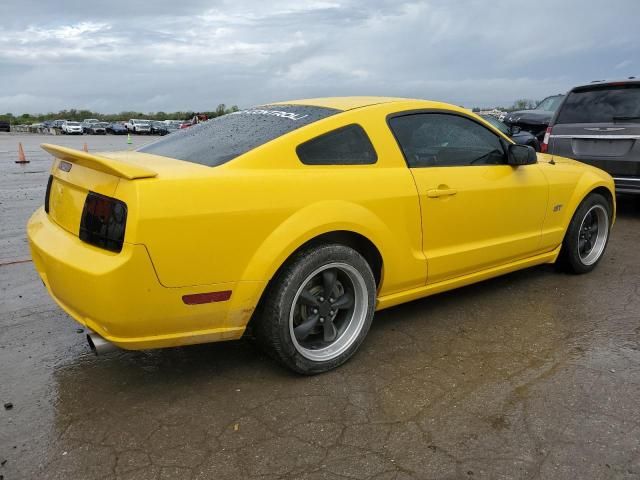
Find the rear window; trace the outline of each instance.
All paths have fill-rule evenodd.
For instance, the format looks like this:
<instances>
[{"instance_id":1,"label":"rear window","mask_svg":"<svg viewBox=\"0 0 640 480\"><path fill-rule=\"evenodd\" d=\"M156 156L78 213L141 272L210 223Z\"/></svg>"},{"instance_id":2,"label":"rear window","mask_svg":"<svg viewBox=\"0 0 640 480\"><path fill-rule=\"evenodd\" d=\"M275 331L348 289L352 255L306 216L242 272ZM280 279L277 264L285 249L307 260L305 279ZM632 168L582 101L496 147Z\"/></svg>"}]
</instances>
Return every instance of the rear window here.
<instances>
[{"instance_id":1,"label":"rear window","mask_svg":"<svg viewBox=\"0 0 640 480\"><path fill-rule=\"evenodd\" d=\"M570 92L558 115L556 124L579 123L610 123L630 121L640 121L640 85L621 85L604 87L582 89Z\"/></svg>"},{"instance_id":2,"label":"rear window","mask_svg":"<svg viewBox=\"0 0 640 480\"><path fill-rule=\"evenodd\" d=\"M340 112L339 110L321 107L294 105L268 105L227 114L179 131L138 149L138 151L177 159L209 166L219 166L255 148L292 131Z\"/></svg>"}]
</instances>

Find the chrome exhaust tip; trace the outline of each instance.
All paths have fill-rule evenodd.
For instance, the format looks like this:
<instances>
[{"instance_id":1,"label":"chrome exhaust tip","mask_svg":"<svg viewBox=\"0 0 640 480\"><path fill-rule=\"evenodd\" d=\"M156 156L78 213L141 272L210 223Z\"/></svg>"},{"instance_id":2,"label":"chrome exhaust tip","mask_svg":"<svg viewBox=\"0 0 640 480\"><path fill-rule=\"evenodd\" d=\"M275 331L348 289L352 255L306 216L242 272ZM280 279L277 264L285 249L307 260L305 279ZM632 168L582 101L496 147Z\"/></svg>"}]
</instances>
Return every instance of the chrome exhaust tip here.
<instances>
[{"instance_id":1,"label":"chrome exhaust tip","mask_svg":"<svg viewBox=\"0 0 640 480\"><path fill-rule=\"evenodd\" d=\"M89 346L93 352L97 355L102 355L116 350L118 347L112 343L106 340L95 332L87 333L87 339Z\"/></svg>"}]
</instances>

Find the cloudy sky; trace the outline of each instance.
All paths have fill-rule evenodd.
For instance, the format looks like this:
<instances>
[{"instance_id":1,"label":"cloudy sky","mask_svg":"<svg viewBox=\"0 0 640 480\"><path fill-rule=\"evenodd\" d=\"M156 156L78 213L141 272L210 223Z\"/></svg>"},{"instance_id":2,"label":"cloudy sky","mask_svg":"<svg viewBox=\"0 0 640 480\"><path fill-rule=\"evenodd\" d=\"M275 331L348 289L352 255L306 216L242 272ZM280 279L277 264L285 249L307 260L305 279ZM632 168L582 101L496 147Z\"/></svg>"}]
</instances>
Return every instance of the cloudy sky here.
<instances>
[{"instance_id":1,"label":"cloudy sky","mask_svg":"<svg viewBox=\"0 0 640 480\"><path fill-rule=\"evenodd\" d=\"M126 1L59 0L0 0L0 112L18 113L54 111L71 108L87 108L101 112L138 111L211 110L221 103L243 107L278 100L334 95L386 95L435 99L468 106L508 105L518 98L539 99L591 80L640 74L640 0L542 0L526 2L495 0L309 0L174 0Z\"/></svg>"}]
</instances>

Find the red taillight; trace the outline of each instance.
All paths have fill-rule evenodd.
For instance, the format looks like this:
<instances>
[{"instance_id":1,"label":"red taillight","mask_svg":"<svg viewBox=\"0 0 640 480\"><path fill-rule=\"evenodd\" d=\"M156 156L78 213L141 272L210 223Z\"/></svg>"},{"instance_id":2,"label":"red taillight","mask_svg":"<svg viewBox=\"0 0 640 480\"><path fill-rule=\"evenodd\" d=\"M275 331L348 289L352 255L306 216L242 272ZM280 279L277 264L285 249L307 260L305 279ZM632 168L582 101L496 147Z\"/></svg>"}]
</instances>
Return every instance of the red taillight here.
<instances>
[{"instance_id":1,"label":"red taillight","mask_svg":"<svg viewBox=\"0 0 640 480\"><path fill-rule=\"evenodd\" d=\"M552 127L548 127L546 130L541 147L541 152L545 154L548 150L549 143L550 137L552 131Z\"/></svg>"},{"instance_id":2,"label":"red taillight","mask_svg":"<svg viewBox=\"0 0 640 480\"><path fill-rule=\"evenodd\" d=\"M79 238L84 241L93 245L115 252L120 252L122 249L126 223L127 213L127 208L126 204L119 200L92 192L88 192L81 217L79 233Z\"/></svg>"}]
</instances>

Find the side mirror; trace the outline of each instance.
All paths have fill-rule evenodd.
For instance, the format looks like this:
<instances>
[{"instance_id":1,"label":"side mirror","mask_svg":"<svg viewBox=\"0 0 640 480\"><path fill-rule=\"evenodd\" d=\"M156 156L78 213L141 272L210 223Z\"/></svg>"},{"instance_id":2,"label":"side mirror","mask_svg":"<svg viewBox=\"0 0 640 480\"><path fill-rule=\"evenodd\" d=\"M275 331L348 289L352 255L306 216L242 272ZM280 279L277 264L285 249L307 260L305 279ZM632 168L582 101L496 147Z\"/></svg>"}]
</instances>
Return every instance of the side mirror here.
<instances>
[{"instance_id":1,"label":"side mirror","mask_svg":"<svg viewBox=\"0 0 640 480\"><path fill-rule=\"evenodd\" d=\"M507 154L508 164L514 166L528 165L537 163L537 156L535 151L533 147L528 146L524 145L513 144L509 144Z\"/></svg>"},{"instance_id":2,"label":"side mirror","mask_svg":"<svg viewBox=\"0 0 640 480\"><path fill-rule=\"evenodd\" d=\"M510 127L510 134L513 135L517 134L521 132L521 127L515 125Z\"/></svg>"}]
</instances>

